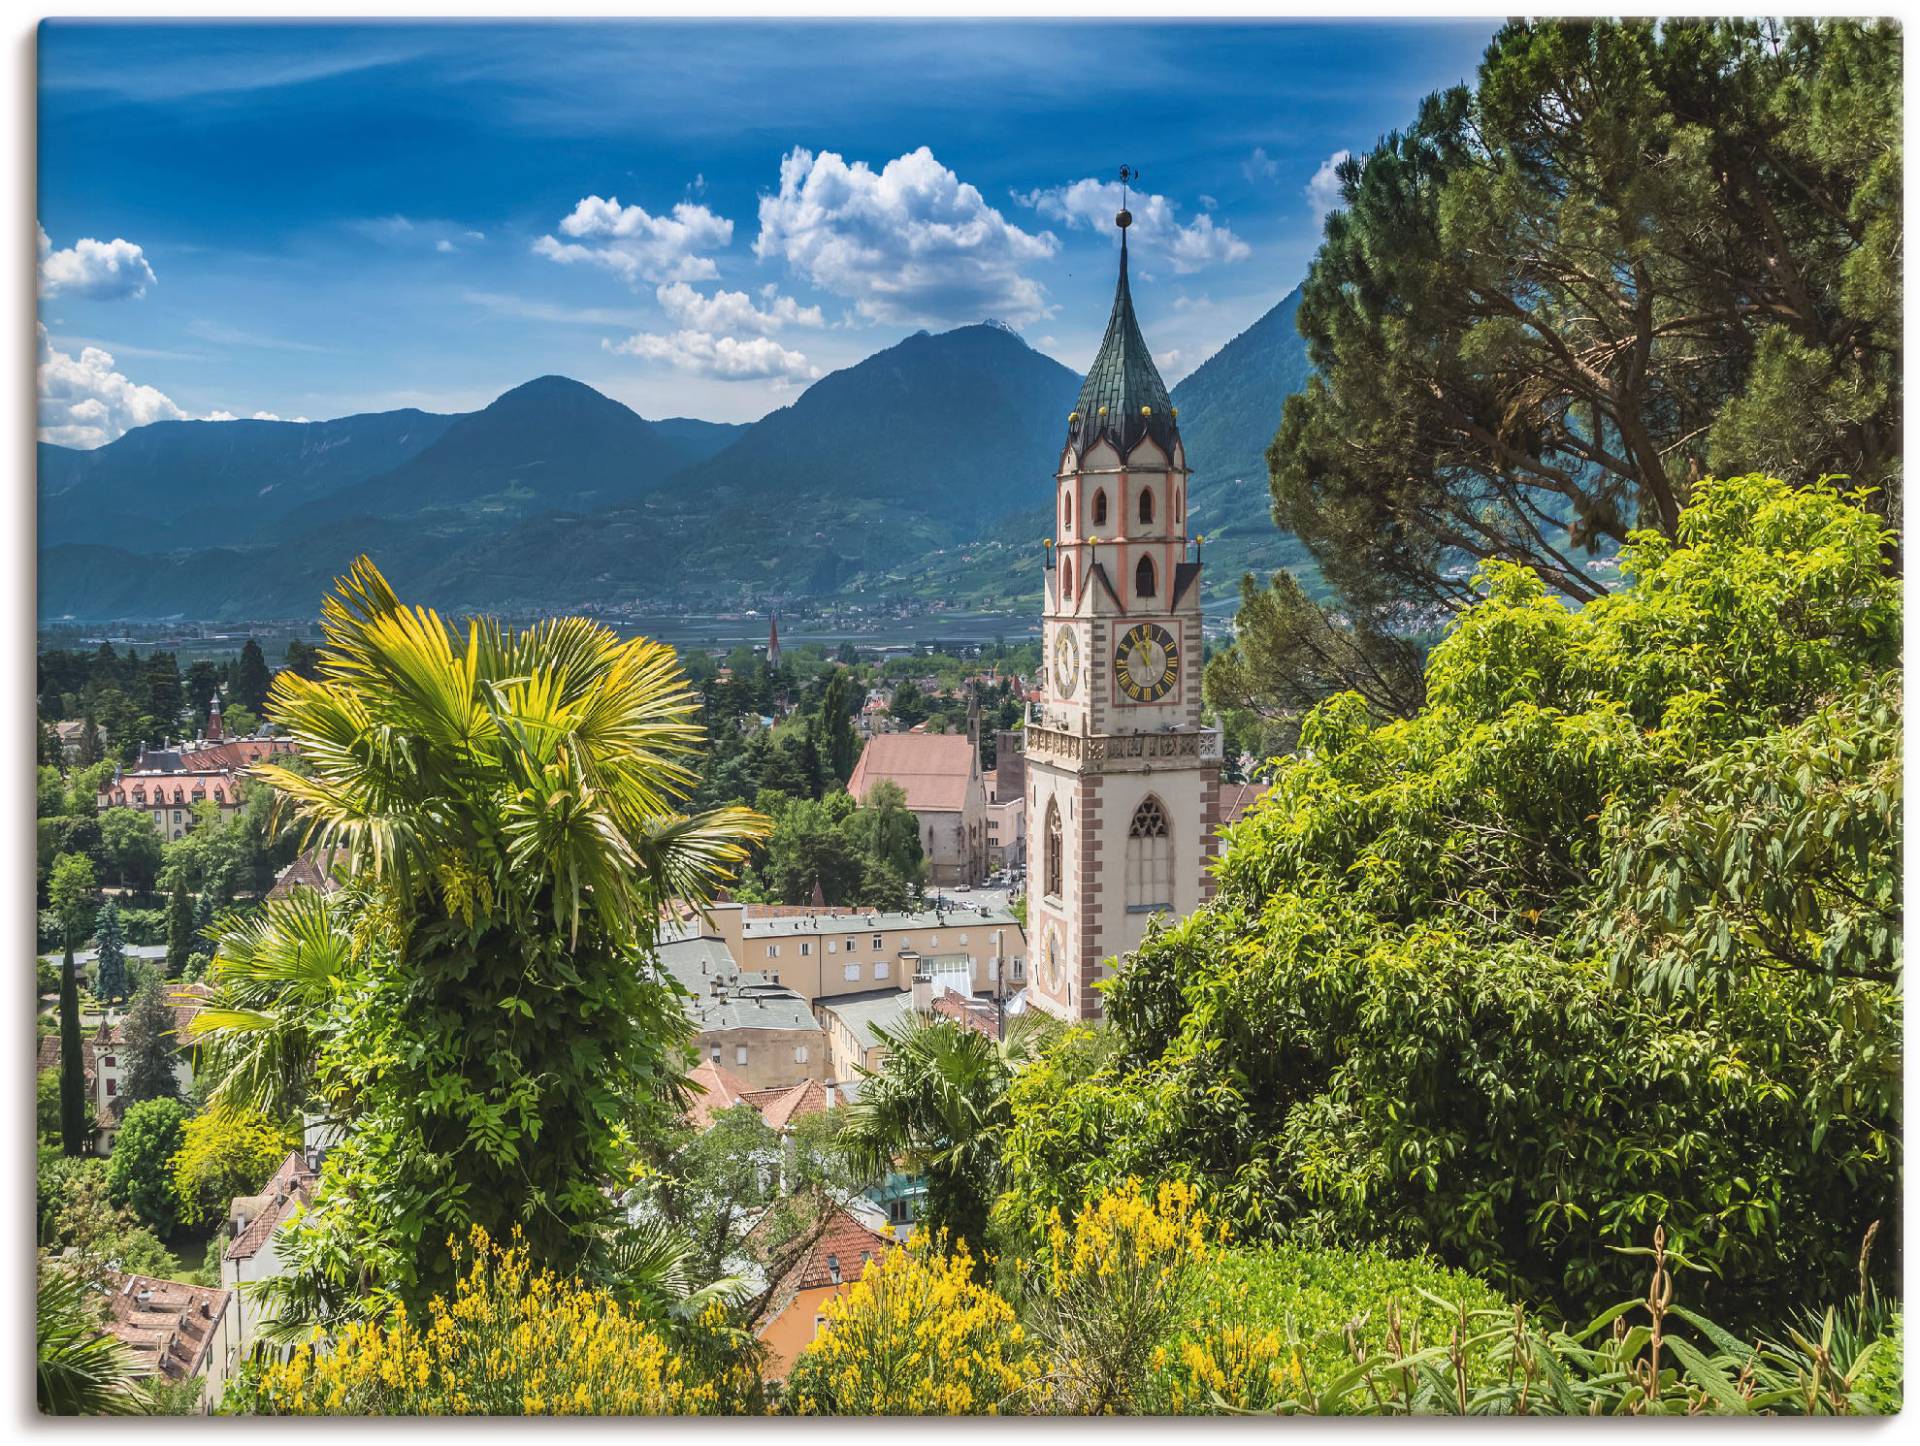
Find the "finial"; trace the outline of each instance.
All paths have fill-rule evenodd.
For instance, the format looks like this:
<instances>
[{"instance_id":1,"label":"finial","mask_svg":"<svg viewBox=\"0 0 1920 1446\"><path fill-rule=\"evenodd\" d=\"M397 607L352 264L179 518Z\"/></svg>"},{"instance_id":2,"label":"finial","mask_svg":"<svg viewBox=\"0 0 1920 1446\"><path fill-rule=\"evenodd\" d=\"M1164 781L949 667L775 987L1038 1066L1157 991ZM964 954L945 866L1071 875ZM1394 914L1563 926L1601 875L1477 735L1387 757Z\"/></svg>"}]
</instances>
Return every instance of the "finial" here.
<instances>
[{"instance_id":1,"label":"finial","mask_svg":"<svg viewBox=\"0 0 1920 1446\"><path fill-rule=\"evenodd\" d=\"M1123 231L1131 225L1132 219L1127 203L1129 199L1130 183L1138 178L1138 170L1124 165L1119 170L1119 177L1123 190L1123 205L1116 217L1116 225Z\"/></svg>"}]
</instances>

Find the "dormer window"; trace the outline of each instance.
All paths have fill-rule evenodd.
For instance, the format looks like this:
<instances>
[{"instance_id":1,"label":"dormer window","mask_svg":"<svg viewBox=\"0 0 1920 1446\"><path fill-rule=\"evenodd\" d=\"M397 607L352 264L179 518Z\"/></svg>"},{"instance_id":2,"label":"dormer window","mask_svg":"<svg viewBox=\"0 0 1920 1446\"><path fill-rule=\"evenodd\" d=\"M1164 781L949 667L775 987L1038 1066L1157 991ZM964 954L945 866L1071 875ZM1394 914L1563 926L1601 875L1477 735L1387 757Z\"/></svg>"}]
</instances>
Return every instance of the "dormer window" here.
<instances>
[{"instance_id":1,"label":"dormer window","mask_svg":"<svg viewBox=\"0 0 1920 1446\"><path fill-rule=\"evenodd\" d=\"M827 1258L828 1272L833 1283L837 1284L841 1282L841 1272L839 1259L837 1254L829 1254Z\"/></svg>"}]
</instances>

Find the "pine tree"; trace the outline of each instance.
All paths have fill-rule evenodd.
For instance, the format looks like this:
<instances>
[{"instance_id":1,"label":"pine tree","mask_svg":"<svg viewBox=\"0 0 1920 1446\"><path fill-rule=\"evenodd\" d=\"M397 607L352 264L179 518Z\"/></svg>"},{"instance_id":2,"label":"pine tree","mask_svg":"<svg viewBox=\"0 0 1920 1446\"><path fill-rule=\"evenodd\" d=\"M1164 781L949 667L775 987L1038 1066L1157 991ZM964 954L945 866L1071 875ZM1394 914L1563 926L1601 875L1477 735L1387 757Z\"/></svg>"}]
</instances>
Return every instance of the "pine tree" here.
<instances>
[{"instance_id":1,"label":"pine tree","mask_svg":"<svg viewBox=\"0 0 1920 1446\"><path fill-rule=\"evenodd\" d=\"M116 1003L128 997L128 979L124 952L125 935L116 902L109 898L97 917L97 961L95 990L102 1003Z\"/></svg>"},{"instance_id":2,"label":"pine tree","mask_svg":"<svg viewBox=\"0 0 1920 1446\"><path fill-rule=\"evenodd\" d=\"M77 973L70 930L67 935L61 979L60 1007L61 1056L60 1067L61 1131L65 1153L73 1157L86 1154L90 1141L79 1010Z\"/></svg>"},{"instance_id":3,"label":"pine tree","mask_svg":"<svg viewBox=\"0 0 1920 1446\"><path fill-rule=\"evenodd\" d=\"M175 1021L162 984L150 978L139 990L121 1028L125 1076L121 1093L128 1106L150 1099L177 1099L180 1093L172 1062L179 1043L174 1037Z\"/></svg>"},{"instance_id":4,"label":"pine tree","mask_svg":"<svg viewBox=\"0 0 1920 1446\"><path fill-rule=\"evenodd\" d=\"M249 639L244 646L234 670L232 682L232 698L258 716L263 710L270 682L270 675L261 649L256 640Z\"/></svg>"},{"instance_id":5,"label":"pine tree","mask_svg":"<svg viewBox=\"0 0 1920 1446\"><path fill-rule=\"evenodd\" d=\"M212 894L208 890L196 895L193 913L193 938L190 952L207 952L214 911Z\"/></svg>"},{"instance_id":6,"label":"pine tree","mask_svg":"<svg viewBox=\"0 0 1920 1446\"><path fill-rule=\"evenodd\" d=\"M192 905L183 877L177 877L167 906L167 943L166 970L170 978L180 978L192 951L193 935Z\"/></svg>"},{"instance_id":7,"label":"pine tree","mask_svg":"<svg viewBox=\"0 0 1920 1446\"><path fill-rule=\"evenodd\" d=\"M97 723L92 709L88 708L83 715L81 737L79 741L76 762L79 767L86 767L101 761L103 752Z\"/></svg>"}]
</instances>

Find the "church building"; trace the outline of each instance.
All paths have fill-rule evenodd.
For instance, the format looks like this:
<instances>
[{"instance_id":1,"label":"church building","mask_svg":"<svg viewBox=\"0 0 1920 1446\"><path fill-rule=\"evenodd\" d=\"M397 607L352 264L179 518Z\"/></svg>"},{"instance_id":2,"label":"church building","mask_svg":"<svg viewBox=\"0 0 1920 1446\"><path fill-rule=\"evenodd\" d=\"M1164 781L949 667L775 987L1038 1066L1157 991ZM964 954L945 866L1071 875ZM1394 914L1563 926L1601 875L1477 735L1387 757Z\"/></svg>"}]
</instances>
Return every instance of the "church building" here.
<instances>
[{"instance_id":1,"label":"church building","mask_svg":"<svg viewBox=\"0 0 1920 1446\"><path fill-rule=\"evenodd\" d=\"M1102 1007L1094 983L1141 941L1153 916L1183 917L1210 897L1219 808L1220 734L1201 722L1202 617L1198 542L1189 532L1186 461L1175 412L1135 319L1128 282L1126 233L1132 217L1122 209L1118 289L1108 327L1072 414L1057 472L1053 538L1047 547L1043 615L1045 679L1042 701L1030 707L1024 747L1028 778L1030 999L1037 1005L1068 1019L1097 1019Z\"/></svg>"}]
</instances>

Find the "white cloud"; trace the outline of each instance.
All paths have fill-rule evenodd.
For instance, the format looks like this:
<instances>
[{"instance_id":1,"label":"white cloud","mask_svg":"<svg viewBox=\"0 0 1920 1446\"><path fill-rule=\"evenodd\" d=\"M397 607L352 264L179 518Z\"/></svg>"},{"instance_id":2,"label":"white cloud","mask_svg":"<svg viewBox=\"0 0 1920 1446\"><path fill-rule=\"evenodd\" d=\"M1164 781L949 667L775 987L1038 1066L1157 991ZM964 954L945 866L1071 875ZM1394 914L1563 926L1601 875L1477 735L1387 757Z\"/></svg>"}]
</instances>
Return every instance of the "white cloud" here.
<instances>
[{"instance_id":1,"label":"white cloud","mask_svg":"<svg viewBox=\"0 0 1920 1446\"><path fill-rule=\"evenodd\" d=\"M1343 206L1340 180L1337 174L1338 167L1351 156L1350 151L1343 149L1333 153L1322 163L1305 188L1305 195L1317 225L1324 222L1326 215Z\"/></svg>"},{"instance_id":2,"label":"white cloud","mask_svg":"<svg viewBox=\"0 0 1920 1446\"><path fill-rule=\"evenodd\" d=\"M860 317L870 322L921 324L975 321L990 315L1018 324L1050 314L1041 285L1023 273L1023 266L1054 256L1059 242L1050 232L1031 234L1012 224L924 146L887 162L877 173L863 160L849 165L840 154L795 148L781 160L779 192L761 197L755 254L762 259L783 258L794 272L821 289L852 300Z\"/></svg>"},{"instance_id":3,"label":"white cloud","mask_svg":"<svg viewBox=\"0 0 1920 1446\"><path fill-rule=\"evenodd\" d=\"M734 381L771 379L781 381L811 381L822 374L802 353L784 347L764 336L743 339L685 328L668 335L638 333L618 343L603 341L603 346L614 352L666 363L675 369L712 378Z\"/></svg>"},{"instance_id":4,"label":"white cloud","mask_svg":"<svg viewBox=\"0 0 1920 1446\"><path fill-rule=\"evenodd\" d=\"M37 325L39 353L36 375L40 440L70 447L95 448L113 440L131 428L156 421L185 419L189 415L156 388L137 384L116 370L113 355L97 347L83 347L78 357L54 349L44 324Z\"/></svg>"},{"instance_id":5,"label":"white cloud","mask_svg":"<svg viewBox=\"0 0 1920 1446\"><path fill-rule=\"evenodd\" d=\"M56 250L44 229L36 226L40 293L46 297L64 296L106 300L140 298L157 279L140 246L121 238L106 242L81 237L72 247Z\"/></svg>"},{"instance_id":6,"label":"white cloud","mask_svg":"<svg viewBox=\"0 0 1920 1446\"><path fill-rule=\"evenodd\" d=\"M542 322L604 326L637 326L645 323L646 315L640 308L567 307L513 295L468 290L462 293L462 300L494 314Z\"/></svg>"},{"instance_id":7,"label":"white cloud","mask_svg":"<svg viewBox=\"0 0 1920 1446\"><path fill-rule=\"evenodd\" d=\"M452 254L456 249L452 242L445 238L440 238L435 244L436 251L443 254Z\"/></svg>"},{"instance_id":8,"label":"white cloud","mask_svg":"<svg viewBox=\"0 0 1920 1446\"><path fill-rule=\"evenodd\" d=\"M757 308L746 292L720 290L707 297L684 282L675 282L656 288L656 296L671 323L679 328L713 333L747 331L766 334L791 326L819 328L825 324L820 306L801 307L795 298L779 295L775 287L764 288L762 294L768 303L764 310Z\"/></svg>"},{"instance_id":9,"label":"white cloud","mask_svg":"<svg viewBox=\"0 0 1920 1446\"><path fill-rule=\"evenodd\" d=\"M1203 213L1184 226L1176 219L1177 204L1162 194L1125 193L1119 182L1085 178L1066 185L1012 193L1016 201L1072 228L1110 229L1124 202L1132 217L1130 240L1133 247L1163 252L1177 273L1189 274L1210 265L1237 262L1251 256L1251 248L1226 225L1216 226L1211 216Z\"/></svg>"},{"instance_id":10,"label":"white cloud","mask_svg":"<svg viewBox=\"0 0 1920 1446\"><path fill-rule=\"evenodd\" d=\"M631 284L714 279L718 273L713 257L701 253L730 244L734 223L702 205L684 201L675 204L670 215L653 216L638 205L622 207L617 199L594 196L583 198L557 228L572 241L564 242L549 234L534 242L534 252L562 264L584 263L606 267Z\"/></svg>"},{"instance_id":11,"label":"white cloud","mask_svg":"<svg viewBox=\"0 0 1920 1446\"><path fill-rule=\"evenodd\" d=\"M1184 375L1187 369L1185 365L1186 353L1181 349L1175 348L1155 354L1154 361L1164 380L1170 385Z\"/></svg>"},{"instance_id":12,"label":"white cloud","mask_svg":"<svg viewBox=\"0 0 1920 1446\"><path fill-rule=\"evenodd\" d=\"M1276 178L1280 169L1278 161L1269 156L1262 147L1256 147L1242 164L1242 172L1250 182L1270 181Z\"/></svg>"},{"instance_id":13,"label":"white cloud","mask_svg":"<svg viewBox=\"0 0 1920 1446\"><path fill-rule=\"evenodd\" d=\"M417 219L399 213L387 216L354 220L346 223L348 228L363 237L382 245L403 248L429 247L440 255L458 253L464 246L485 241L484 233L451 220Z\"/></svg>"}]
</instances>

